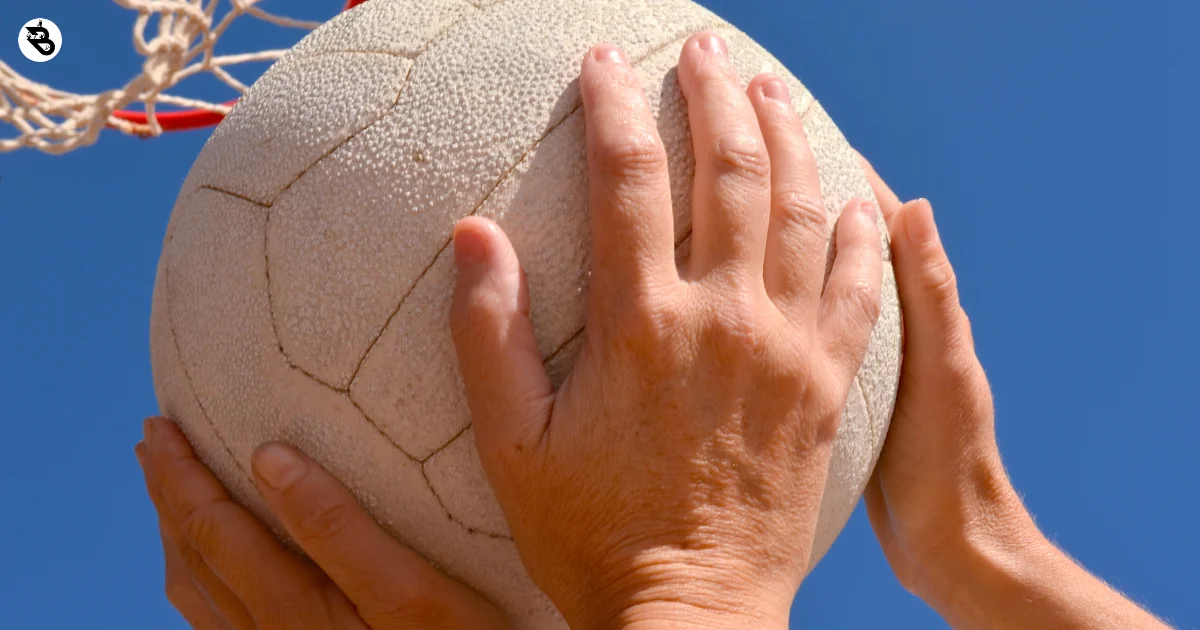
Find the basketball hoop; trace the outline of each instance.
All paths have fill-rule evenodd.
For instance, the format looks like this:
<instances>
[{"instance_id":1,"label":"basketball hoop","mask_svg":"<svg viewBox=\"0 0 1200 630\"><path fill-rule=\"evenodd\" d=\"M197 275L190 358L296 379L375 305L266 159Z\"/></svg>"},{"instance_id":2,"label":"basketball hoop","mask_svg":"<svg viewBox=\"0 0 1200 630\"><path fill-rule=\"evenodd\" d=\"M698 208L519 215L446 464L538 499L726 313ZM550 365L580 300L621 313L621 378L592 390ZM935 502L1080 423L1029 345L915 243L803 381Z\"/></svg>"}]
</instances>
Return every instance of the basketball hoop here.
<instances>
[{"instance_id":1,"label":"basketball hoop","mask_svg":"<svg viewBox=\"0 0 1200 630\"><path fill-rule=\"evenodd\" d=\"M287 51L281 49L229 55L216 55L214 46L236 18L248 16L285 28L314 29L320 22L297 20L267 12L257 6L262 0L229 0L230 7L218 18L218 7L223 0L113 0L117 4L138 13L132 30L135 50L146 59L140 74L122 87L91 96L62 91L24 78L0 60L0 123L10 124L18 132L15 138L0 138L0 153L28 146L55 155L93 144L103 129L110 128L133 136L152 137L167 132L201 128L219 124L237 100L215 103L181 97L167 92L186 79L206 72L240 94L249 87L234 77L226 68L252 62L275 61ZM147 38L151 18L157 16L157 35ZM348 0L344 9L351 9L367 0ZM158 112L160 104L180 109L174 111ZM144 107L139 111L125 109L138 102Z\"/></svg>"}]
</instances>

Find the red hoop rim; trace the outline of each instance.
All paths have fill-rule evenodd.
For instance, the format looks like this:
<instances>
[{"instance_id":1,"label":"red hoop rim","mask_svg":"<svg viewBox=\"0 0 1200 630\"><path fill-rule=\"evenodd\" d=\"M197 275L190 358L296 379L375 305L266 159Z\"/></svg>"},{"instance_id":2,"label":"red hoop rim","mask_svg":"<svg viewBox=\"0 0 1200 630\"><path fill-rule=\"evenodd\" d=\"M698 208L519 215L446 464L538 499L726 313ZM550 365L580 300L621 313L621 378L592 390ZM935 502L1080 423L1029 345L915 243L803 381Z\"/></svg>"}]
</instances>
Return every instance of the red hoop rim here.
<instances>
[{"instance_id":1,"label":"red hoop rim","mask_svg":"<svg viewBox=\"0 0 1200 630\"><path fill-rule=\"evenodd\" d=\"M193 109L187 110L158 113L155 117L159 125L163 131L183 131L215 126L223 120L224 114L206 110ZM120 110L113 113L113 117L135 124L144 125L149 124L149 117L145 112L124 110ZM343 10L348 10L366 2L368 0L348 0ZM237 103L235 99L223 103L227 106L231 106Z\"/></svg>"}]
</instances>

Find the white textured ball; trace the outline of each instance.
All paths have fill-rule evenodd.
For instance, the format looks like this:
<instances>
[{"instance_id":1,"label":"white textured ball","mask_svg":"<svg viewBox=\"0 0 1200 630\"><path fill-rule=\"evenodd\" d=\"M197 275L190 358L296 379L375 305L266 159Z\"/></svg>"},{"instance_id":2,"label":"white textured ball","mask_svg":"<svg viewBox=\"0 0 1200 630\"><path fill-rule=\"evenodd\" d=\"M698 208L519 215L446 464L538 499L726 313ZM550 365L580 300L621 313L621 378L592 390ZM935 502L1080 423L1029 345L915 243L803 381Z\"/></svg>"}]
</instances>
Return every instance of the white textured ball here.
<instances>
[{"instance_id":1,"label":"white textured ball","mask_svg":"<svg viewBox=\"0 0 1200 630\"><path fill-rule=\"evenodd\" d=\"M625 48L641 74L669 152L678 243L686 256L693 161L685 109L673 69L687 37L707 28L726 36L743 82L768 69L787 77L818 161L826 205L836 213L853 197L874 198L847 142L811 95L760 46L707 10L687 0L373 0L314 31L261 78L215 132L189 173L172 214L158 271L152 314L152 363L162 412L180 423L201 456L241 502L272 523L247 471L252 450L268 439L291 442L344 481L386 529L443 570L499 603L524 628L561 628L561 619L527 576L479 464L448 325L453 273L450 234L456 221L473 213L496 220L511 237L528 276L538 341L557 383L569 370L581 337L590 248L583 119L576 78L585 51L595 43L610 42ZM900 361L900 314L890 262L885 262L882 315L838 433L812 563L825 553L851 513L877 458L892 411Z\"/></svg>"}]
</instances>

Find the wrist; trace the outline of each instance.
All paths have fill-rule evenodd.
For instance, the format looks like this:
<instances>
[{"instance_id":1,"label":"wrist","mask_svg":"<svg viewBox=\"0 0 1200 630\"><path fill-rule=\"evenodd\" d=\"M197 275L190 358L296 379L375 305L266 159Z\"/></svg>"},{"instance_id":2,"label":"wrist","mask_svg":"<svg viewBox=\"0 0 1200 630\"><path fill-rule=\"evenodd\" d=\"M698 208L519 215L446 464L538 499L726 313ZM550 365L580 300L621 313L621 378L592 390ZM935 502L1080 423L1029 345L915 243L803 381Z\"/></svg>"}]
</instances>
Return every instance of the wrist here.
<instances>
[{"instance_id":1,"label":"wrist","mask_svg":"<svg viewBox=\"0 0 1200 630\"><path fill-rule=\"evenodd\" d=\"M924 584L923 598L953 628L1019 628L1023 630L1108 627L1125 628L1165 628L1169 627L1090 574L1040 533L1026 512L1022 523L1016 523L1004 528L982 528L965 537L956 561L948 564L948 568Z\"/></svg>"},{"instance_id":2,"label":"wrist","mask_svg":"<svg viewBox=\"0 0 1200 630\"><path fill-rule=\"evenodd\" d=\"M617 623L611 625L626 630L675 630L679 629L698 630L785 630L788 626L788 608L781 611L769 611L767 606L753 613L731 610L723 610L706 607L702 608L679 602L654 602L624 611Z\"/></svg>"},{"instance_id":3,"label":"wrist","mask_svg":"<svg viewBox=\"0 0 1200 630\"><path fill-rule=\"evenodd\" d=\"M622 588L590 589L591 596L576 602L583 606L559 607L572 629L581 630L620 628L624 630L701 629L738 630L742 629L767 630L787 628L791 604L795 589L769 589L761 582L742 589L739 584L747 583L722 571L718 577L701 570L683 571L673 570L657 579L646 581L638 580L637 585Z\"/></svg>"},{"instance_id":4,"label":"wrist","mask_svg":"<svg viewBox=\"0 0 1200 630\"><path fill-rule=\"evenodd\" d=\"M1042 534L1014 492L1011 496L965 519L960 532L928 555L912 590L955 627L977 627L988 619L994 619L1006 602L1018 602L1040 581L1052 579L1063 556Z\"/></svg>"},{"instance_id":5,"label":"wrist","mask_svg":"<svg viewBox=\"0 0 1200 630\"><path fill-rule=\"evenodd\" d=\"M1011 556L1042 542L1042 536L1012 485L998 457L975 457L971 464L957 474L957 483L946 484L935 497L927 498L922 509L903 522L901 549L908 569L901 578L907 588L924 599L937 598L943 590L954 587L964 575L987 571L989 566L1003 556Z\"/></svg>"}]
</instances>

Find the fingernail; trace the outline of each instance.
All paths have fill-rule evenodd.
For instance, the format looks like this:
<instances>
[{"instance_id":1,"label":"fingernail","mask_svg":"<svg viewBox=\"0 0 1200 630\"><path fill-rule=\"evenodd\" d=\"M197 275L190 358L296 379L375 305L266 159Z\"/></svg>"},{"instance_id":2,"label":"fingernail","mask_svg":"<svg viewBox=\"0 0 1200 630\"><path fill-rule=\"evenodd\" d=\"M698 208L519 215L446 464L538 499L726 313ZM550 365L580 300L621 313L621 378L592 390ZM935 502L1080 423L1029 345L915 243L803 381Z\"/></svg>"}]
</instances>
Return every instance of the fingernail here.
<instances>
[{"instance_id":1,"label":"fingernail","mask_svg":"<svg viewBox=\"0 0 1200 630\"><path fill-rule=\"evenodd\" d=\"M911 245L921 246L936 242L940 239L931 205L926 199L921 199L905 208L904 226L905 236Z\"/></svg>"},{"instance_id":2,"label":"fingernail","mask_svg":"<svg viewBox=\"0 0 1200 630\"><path fill-rule=\"evenodd\" d=\"M615 46L607 44L602 44L593 48L592 55L594 60L601 63L626 63L626 58L622 50Z\"/></svg>"},{"instance_id":3,"label":"fingernail","mask_svg":"<svg viewBox=\"0 0 1200 630\"><path fill-rule=\"evenodd\" d=\"M861 206L861 210L873 221L876 221L879 215L878 208L875 204L869 201L864 201Z\"/></svg>"},{"instance_id":4,"label":"fingernail","mask_svg":"<svg viewBox=\"0 0 1200 630\"><path fill-rule=\"evenodd\" d=\"M777 77L764 81L761 87L763 94L766 98L785 104L790 104L790 94L787 85Z\"/></svg>"},{"instance_id":5,"label":"fingernail","mask_svg":"<svg viewBox=\"0 0 1200 630\"><path fill-rule=\"evenodd\" d=\"M699 47L705 52L723 57L727 56L727 48L725 42L718 36L714 34L706 34L699 39Z\"/></svg>"},{"instance_id":6,"label":"fingernail","mask_svg":"<svg viewBox=\"0 0 1200 630\"><path fill-rule=\"evenodd\" d=\"M289 487L299 480L305 473L308 465L289 447L274 443L269 443L259 448L253 459L252 465L254 470L267 485L276 490L280 490Z\"/></svg>"},{"instance_id":7,"label":"fingernail","mask_svg":"<svg viewBox=\"0 0 1200 630\"><path fill-rule=\"evenodd\" d=\"M461 266L477 266L482 264L487 260L489 253L489 246L486 237L478 227L458 228L454 234L454 250L456 262Z\"/></svg>"}]
</instances>

